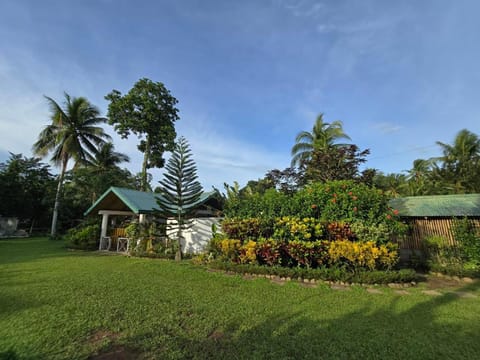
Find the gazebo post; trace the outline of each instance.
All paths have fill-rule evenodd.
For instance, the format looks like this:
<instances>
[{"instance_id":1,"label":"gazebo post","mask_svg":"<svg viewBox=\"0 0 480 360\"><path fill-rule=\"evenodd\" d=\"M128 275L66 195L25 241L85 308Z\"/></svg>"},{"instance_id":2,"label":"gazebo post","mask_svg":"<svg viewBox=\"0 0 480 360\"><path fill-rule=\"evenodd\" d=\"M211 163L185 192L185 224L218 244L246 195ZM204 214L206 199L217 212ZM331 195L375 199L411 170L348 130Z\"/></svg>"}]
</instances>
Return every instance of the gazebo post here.
<instances>
[{"instance_id":1,"label":"gazebo post","mask_svg":"<svg viewBox=\"0 0 480 360\"><path fill-rule=\"evenodd\" d=\"M102 215L101 233L100 239L101 239L106 236L107 236L107 232L108 222L109 214L105 212Z\"/></svg>"},{"instance_id":2,"label":"gazebo post","mask_svg":"<svg viewBox=\"0 0 480 360\"><path fill-rule=\"evenodd\" d=\"M113 216L117 215L122 216L131 216L136 214L134 212L128 211L106 210L100 210L99 209L98 214L102 216L102 220L100 236L100 241L99 250L101 250L102 243L102 239L107 236L108 226L109 216Z\"/></svg>"}]
</instances>

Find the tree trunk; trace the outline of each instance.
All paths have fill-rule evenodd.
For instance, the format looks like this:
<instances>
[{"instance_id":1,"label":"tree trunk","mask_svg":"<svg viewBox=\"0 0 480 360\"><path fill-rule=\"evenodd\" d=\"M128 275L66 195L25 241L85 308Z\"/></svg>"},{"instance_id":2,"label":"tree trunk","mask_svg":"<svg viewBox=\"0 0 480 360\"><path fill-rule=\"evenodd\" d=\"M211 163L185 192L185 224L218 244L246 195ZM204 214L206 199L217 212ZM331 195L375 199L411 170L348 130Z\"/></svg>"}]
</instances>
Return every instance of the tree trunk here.
<instances>
[{"instance_id":1,"label":"tree trunk","mask_svg":"<svg viewBox=\"0 0 480 360\"><path fill-rule=\"evenodd\" d=\"M141 190L143 191L147 191L147 169L148 161L150 150L150 140L148 136L148 134L146 138L146 143L143 161L142 165L141 180Z\"/></svg>"},{"instance_id":2,"label":"tree trunk","mask_svg":"<svg viewBox=\"0 0 480 360\"><path fill-rule=\"evenodd\" d=\"M181 242L182 234L182 226L181 221L182 219L181 212L179 212L177 220L178 224L177 222L178 229L177 231L178 247L177 254L176 252L175 259L176 261L180 261L182 258Z\"/></svg>"},{"instance_id":3,"label":"tree trunk","mask_svg":"<svg viewBox=\"0 0 480 360\"><path fill-rule=\"evenodd\" d=\"M54 206L53 213L51 228L51 236L53 239L56 235L57 225L58 213L60 202L60 198L63 185L64 174L65 174L68 158L64 155L62 161L61 173L60 173L58 182L56 195L55 198L55 202Z\"/></svg>"}]
</instances>

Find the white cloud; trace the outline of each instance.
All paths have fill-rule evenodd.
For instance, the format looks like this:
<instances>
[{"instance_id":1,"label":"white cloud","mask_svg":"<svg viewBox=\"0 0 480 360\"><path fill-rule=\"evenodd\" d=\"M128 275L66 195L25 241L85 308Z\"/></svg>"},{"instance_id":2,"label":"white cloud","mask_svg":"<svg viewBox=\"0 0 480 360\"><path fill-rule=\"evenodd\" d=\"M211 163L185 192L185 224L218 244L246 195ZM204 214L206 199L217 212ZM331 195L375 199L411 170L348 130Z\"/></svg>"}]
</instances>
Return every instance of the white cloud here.
<instances>
[{"instance_id":1,"label":"white cloud","mask_svg":"<svg viewBox=\"0 0 480 360\"><path fill-rule=\"evenodd\" d=\"M275 153L260 144L240 140L232 133L225 129L218 130L214 125L216 120L200 115L196 111L196 115L184 114L182 121L178 123L177 133L186 137L191 147L194 159L197 165L200 182L208 189L212 186L223 188L224 181L230 184L237 180L242 186L249 180L255 180L262 177L270 169L286 167L289 159L282 154Z\"/></svg>"},{"instance_id":2,"label":"white cloud","mask_svg":"<svg viewBox=\"0 0 480 360\"><path fill-rule=\"evenodd\" d=\"M379 131L384 134L391 134L400 131L404 127L387 122L383 122L381 123L380 123L373 125L373 128Z\"/></svg>"},{"instance_id":3,"label":"white cloud","mask_svg":"<svg viewBox=\"0 0 480 360\"><path fill-rule=\"evenodd\" d=\"M280 4L287 9L291 11L294 16L301 17L313 17L319 15L321 11L326 7L322 2L308 0L292 1L287 1L283 0L285 1L280 1Z\"/></svg>"}]
</instances>

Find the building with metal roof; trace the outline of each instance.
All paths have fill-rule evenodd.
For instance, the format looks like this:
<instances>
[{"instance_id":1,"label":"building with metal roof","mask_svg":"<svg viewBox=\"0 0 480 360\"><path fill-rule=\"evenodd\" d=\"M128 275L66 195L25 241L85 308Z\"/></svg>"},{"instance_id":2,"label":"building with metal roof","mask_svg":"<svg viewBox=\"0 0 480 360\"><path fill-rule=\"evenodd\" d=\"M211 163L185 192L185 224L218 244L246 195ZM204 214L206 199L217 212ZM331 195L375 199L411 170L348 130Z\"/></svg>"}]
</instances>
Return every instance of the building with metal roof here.
<instances>
[{"instance_id":1,"label":"building with metal roof","mask_svg":"<svg viewBox=\"0 0 480 360\"><path fill-rule=\"evenodd\" d=\"M456 240L454 234L454 230L457 219L468 218L472 228L480 232L480 194L456 194L454 195L443 195L423 196L407 197L394 199L389 202L390 207L398 211L400 217L408 226L408 233L400 243L401 248L412 250L423 250L423 240L431 236L439 236L445 239L447 245L456 245Z\"/></svg>"},{"instance_id":2,"label":"building with metal roof","mask_svg":"<svg viewBox=\"0 0 480 360\"><path fill-rule=\"evenodd\" d=\"M401 217L460 217L480 217L480 194L461 194L457 195L445 195L423 196L407 197L394 199L390 201L389 205L398 211Z\"/></svg>"},{"instance_id":3,"label":"building with metal roof","mask_svg":"<svg viewBox=\"0 0 480 360\"><path fill-rule=\"evenodd\" d=\"M100 239L106 237L108 228L109 220L110 216L139 216L139 222L145 222L145 216L161 212L156 200L162 196L157 193L139 191L125 188L115 187L111 187L83 214L86 216L94 214L98 214L102 216L102 221ZM222 204L219 193L215 190L210 192L204 192L195 203L183 209L186 212L192 213L192 217L198 218L217 217L222 209Z\"/></svg>"}]
</instances>

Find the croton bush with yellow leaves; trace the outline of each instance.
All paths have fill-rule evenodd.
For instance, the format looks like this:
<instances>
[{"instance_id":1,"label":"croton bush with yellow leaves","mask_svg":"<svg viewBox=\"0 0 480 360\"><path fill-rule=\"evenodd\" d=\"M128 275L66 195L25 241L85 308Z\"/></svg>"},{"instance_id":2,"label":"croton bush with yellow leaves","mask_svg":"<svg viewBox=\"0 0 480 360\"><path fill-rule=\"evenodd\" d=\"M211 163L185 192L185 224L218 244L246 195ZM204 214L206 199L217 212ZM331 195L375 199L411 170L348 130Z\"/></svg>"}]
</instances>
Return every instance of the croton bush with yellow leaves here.
<instances>
[{"instance_id":1,"label":"croton bush with yellow leaves","mask_svg":"<svg viewBox=\"0 0 480 360\"><path fill-rule=\"evenodd\" d=\"M209 252L213 257L233 263L304 268L333 267L340 267L354 272L358 270L392 269L398 263L398 248L392 241L406 229L398 217L398 211L388 206L388 197L379 190L353 181L334 181L325 183L311 183L293 194L283 194L271 188L263 194L238 194L226 203L225 212L226 218L222 224L223 238L216 238L210 243Z\"/></svg>"},{"instance_id":2,"label":"croton bush with yellow leaves","mask_svg":"<svg viewBox=\"0 0 480 360\"><path fill-rule=\"evenodd\" d=\"M354 270L362 268L366 268L370 270L381 269L389 270L398 262L398 253L396 244L376 245L373 241L359 242L355 242L347 240L339 240L330 242L328 249L328 256L329 260L332 265L342 265L350 269Z\"/></svg>"},{"instance_id":3,"label":"croton bush with yellow leaves","mask_svg":"<svg viewBox=\"0 0 480 360\"><path fill-rule=\"evenodd\" d=\"M326 240L308 241L295 240L288 242L262 239L258 242L250 240L242 244L240 240L230 239L224 239L218 242L220 259L236 263L249 264L256 264L272 266L277 265L291 267L316 268L330 266L342 267L351 271L364 270L391 270L398 261L398 250L395 244L385 244L377 245L372 241L362 242L346 240L338 240L330 241Z\"/></svg>"}]
</instances>

